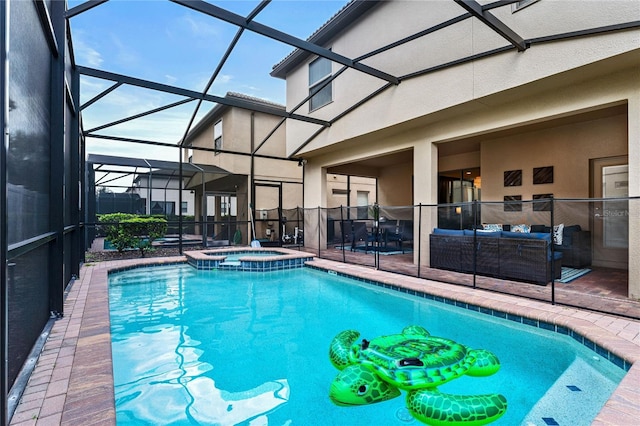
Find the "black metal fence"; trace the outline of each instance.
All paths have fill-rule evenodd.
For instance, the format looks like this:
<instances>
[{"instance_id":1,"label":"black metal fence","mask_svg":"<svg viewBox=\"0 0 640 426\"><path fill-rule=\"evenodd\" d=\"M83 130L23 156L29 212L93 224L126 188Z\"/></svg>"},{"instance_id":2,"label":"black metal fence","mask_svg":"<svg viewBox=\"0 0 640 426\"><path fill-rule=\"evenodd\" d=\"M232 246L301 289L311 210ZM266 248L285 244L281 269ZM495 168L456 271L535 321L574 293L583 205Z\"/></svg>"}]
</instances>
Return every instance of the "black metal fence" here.
<instances>
[{"instance_id":1,"label":"black metal fence","mask_svg":"<svg viewBox=\"0 0 640 426\"><path fill-rule=\"evenodd\" d=\"M182 219L182 233L177 232L181 222L169 217L169 235L156 245L184 250L234 245L246 245L256 239L264 246L282 246L309 251L318 257L436 281L500 292L542 301L607 312L640 319L640 303L628 295L638 293L629 279L630 236L637 235L640 212L640 198L600 199L547 199L504 202L476 202L440 205L390 206L377 205L352 207L262 210L245 222L231 216L220 220L196 221L191 217Z\"/></svg>"},{"instance_id":2,"label":"black metal fence","mask_svg":"<svg viewBox=\"0 0 640 426\"><path fill-rule=\"evenodd\" d=\"M628 295L639 293L629 281L630 235L638 235L637 225L640 214L640 198L574 199L545 198L537 200L502 202L476 202L440 205L424 205L397 207L379 206L304 209L305 249L321 258L371 267L386 271L459 285L485 289L533 299L611 313L634 318L640 318L640 303Z\"/></svg>"}]
</instances>

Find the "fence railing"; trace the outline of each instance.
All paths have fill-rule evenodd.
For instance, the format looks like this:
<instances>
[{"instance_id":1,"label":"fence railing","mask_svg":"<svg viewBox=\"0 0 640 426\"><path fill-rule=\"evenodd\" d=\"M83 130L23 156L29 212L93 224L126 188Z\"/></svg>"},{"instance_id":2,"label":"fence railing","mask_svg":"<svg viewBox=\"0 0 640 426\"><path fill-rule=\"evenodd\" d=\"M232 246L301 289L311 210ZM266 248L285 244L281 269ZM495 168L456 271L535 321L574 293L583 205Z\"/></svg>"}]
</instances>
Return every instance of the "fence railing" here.
<instances>
[{"instance_id":1,"label":"fence railing","mask_svg":"<svg viewBox=\"0 0 640 426\"><path fill-rule=\"evenodd\" d=\"M640 318L640 305L637 300L640 289L629 277L630 253L640 251L640 198L574 199L548 199L500 202L474 202L440 205L347 207L304 209L305 248L321 258L371 267L386 271L460 285L496 291L543 301L609 312L614 305L619 315ZM605 303L615 297L615 303Z\"/></svg>"},{"instance_id":2,"label":"fence railing","mask_svg":"<svg viewBox=\"0 0 640 426\"><path fill-rule=\"evenodd\" d=\"M574 199L550 199L498 202L474 202L440 205L339 207L333 208L302 208L261 210L259 216L243 222L234 217L203 221L183 220L181 233L179 221L169 220L166 245L177 245L178 238L186 251L192 246L203 247L230 245L245 245L255 239L264 246L283 246L304 249L321 258L376 268L381 270L459 285L496 291L543 301L608 312L615 305L618 315L640 318L640 304L637 300L640 284L630 279L630 253L640 253L640 198ZM616 303L606 303L614 297Z\"/></svg>"}]
</instances>

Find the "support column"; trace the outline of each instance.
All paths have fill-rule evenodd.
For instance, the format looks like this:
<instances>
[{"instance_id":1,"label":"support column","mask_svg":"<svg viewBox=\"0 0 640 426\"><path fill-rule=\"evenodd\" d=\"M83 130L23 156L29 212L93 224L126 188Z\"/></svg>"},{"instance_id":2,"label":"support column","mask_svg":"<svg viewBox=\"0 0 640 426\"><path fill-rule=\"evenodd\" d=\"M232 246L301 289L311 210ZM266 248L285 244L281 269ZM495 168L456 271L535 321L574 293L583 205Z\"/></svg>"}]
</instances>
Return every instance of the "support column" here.
<instances>
[{"instance_id":1,"label":"support column","mask_svg":"<svg viewBox=\"0 0 640 426\"><path fill-rule=\"evenodd\" d=\"M628 153L629 175L629 197L640 197L640 81L639 77L636 85L628 101ZM635 299L640 299L640 264L637 259L640 259L640 199L631 199L629 203L629 246L628 297Z\"/></svg>"},{"instance_id":2,"label":"support column","mask_svg":"<svg viewBox=\"0 0 640 426\"><path fill-rule=\"evenodd\" d=\"M64 207L65 197L64 189L65 163L65 154L64 150L65 140L65 61L66 43L65 2L51 2L50 16L55 38L57 45L57 52L52 52L51 81L51 98L50 109L51 113L50 136L50 229L57 235L50 245L49 297L50 303L50 311L63 314L63 295L66 284L64 280Z\"/></svg>"},{"instance_id":3,"label":"support column","mask_svg":"<svg viewBox=\"0 0 640 426\"><path fill-rule=\"evenodd\" d=\"M437 202L438 164L438 151L437 146L429 141L425 141L414 146L413 166L414 174L414 196L413 205L423 204L422 210L422 217L417 217L419 210L415 210L414 225L414 246L414 262L418 262L418 253L420 253L420 265L429 265L429 235L432 229L437 226L437 210L435 206ZM418 223L421 223L421 235L418 234ZM417 250L417 244L420 244L420 250Z\"/></svg>"},{"instance_id":4,"label":"support column","mask_svg":"<svg viewBox=\"0 0 640 426\"><path fill-rule=\"evenodd\" d=\"M304 183L303 192L304 208L317 208L317 215L321 215L322 210L327 204L327 184L326 169L317 165L315 165L311 162L304 165ZM320 227L326 227L326 218L323 222L318 216L310 220L305 220L305 227L304 231L305 241L305 246L316 249L326 249L326 238L317 238L316 235L326 235L326 229L322 231Z\"/></svg>"},{"instance_id":5,"label":"support column","mask_svg":"<svg viewBox=\"0 0 640 426\"><path fill-rule=\"evenodd\" d=\"M8 424L8 409L7 398L9 391L8 377L9 373L8 360L8 293L7 270L7 252L8 248L7 231L7 208L6 204L7 184L7 160L8 134L7 128L8 116L8 79L9 17L9 6L10 0L0 1L0 116L0 138L2 145L0 152L0 217L4 218L0 222L0 357L0 391L1 395L0 406L0 426Z\"/></svg>"}]
</instances>

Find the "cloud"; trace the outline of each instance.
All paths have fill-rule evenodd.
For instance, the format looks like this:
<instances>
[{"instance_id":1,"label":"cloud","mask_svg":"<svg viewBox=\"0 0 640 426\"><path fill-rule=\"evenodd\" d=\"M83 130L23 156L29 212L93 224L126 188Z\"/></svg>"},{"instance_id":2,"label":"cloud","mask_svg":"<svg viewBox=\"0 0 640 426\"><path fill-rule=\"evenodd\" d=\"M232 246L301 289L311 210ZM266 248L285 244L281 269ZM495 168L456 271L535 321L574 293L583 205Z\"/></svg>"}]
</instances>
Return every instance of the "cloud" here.
<instances>
[{"instance_id":1,"label":"cloud","mask_svg":"<svg viewBox=\"0 0 640 426\"><path fill-rule=\"evenodd\" d=\"M218 86L228 84L232 81L234 77L232 75L226 74L219 74L215 80L214 85Z\"/></svg>"},{"instance_id":2,"label":"cloud","mask_svg":"<svg viewBox=\"0 0 640 426\"><path fill-rule=\"evenodd\" d=\"M191 14L186 14L179 17L178 23L181 27L185 28L194 36L207 38L214 37L216 38L220 36L220 31L218 27L213 24L214 20L204 18Z\"/></svg>"},{"instance_id":3,"label":"cloud","mask_svg":"<svg viewBox=\"0 0 640 426\"><path fill-rule=\"evenodd\" d=\"M112 48L113 46L116 50L115 55L117 62L120 66L126 67L138 65L140 61L140 56L138 52L132 47L132 43L123 43L119 36L114 33L110 34Z\"/></svg>"},{"instance_id":4,"label":"cloud","mask_svg":"<svg viewBox=\"0 0 640 426\"><path fill-rule=\"evenodd\" d=\"M73 41L74 52L77 63L86 65L92 67L96 68L100 66L104 61L103 57L98 51L91 47L85 42L84 37L84 31L78 31L75 35Z\"/></svg>"}]
</instances>

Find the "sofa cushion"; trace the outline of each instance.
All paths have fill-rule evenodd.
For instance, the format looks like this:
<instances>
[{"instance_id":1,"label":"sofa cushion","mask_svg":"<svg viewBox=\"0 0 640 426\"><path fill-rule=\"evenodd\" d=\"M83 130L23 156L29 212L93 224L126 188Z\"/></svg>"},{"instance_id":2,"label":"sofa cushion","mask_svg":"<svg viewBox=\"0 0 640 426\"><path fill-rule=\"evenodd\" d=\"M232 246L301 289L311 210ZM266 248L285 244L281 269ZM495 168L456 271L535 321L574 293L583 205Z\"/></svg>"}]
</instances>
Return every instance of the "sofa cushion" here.
<instances>
[{"instance_id":1,"label":"sofa cushion","mask_svg":"<svg viewBox=\"0 0 640 426\"><path fill-rule=\"evenodd\" d=\"M533 239L543 239L549 242L551 241L551 236L547 233L526 233L514 232L502 231L501 236L505 238L510 238Z\"/></svg>"},{"instance_id":2,"label":"sofa cushion","mask_svg":"<svg viewBox=\"0 0 640 426\"><path fill-rule=\"evenodd\" d=\"M501 235L501 231L492 231L480 230L476 230L476 236L479 237L488 237L499 238ZM472 236L474 235L474 231L472 230L464 230L464 235L467 236Z\"/></svg>"},{"instance_id":3,"label":"sofa cushion","mask_svg":"<svg viewBox=\"0 0 640 426\"><path fill-rule=\"evenodd\" d=\"M488 231L502 231L503 229L503 225L501 224L483 224L483 230Z\"/></svg>"},{"instance_id":4,"label":"sofa cushion","mask_svg":"<svg viewBox=\"0 0 640 426\"><path fill-rule=\"evenodd\" d=\"M433 233L435 235L456 236L462 236L464 235L463 230L444 229L442 228L434 228Z\"/></svg>"},{"instance_id":5,"label":"sofa cushion","mask_svg":"<svg viewBox=\"0 0 640 426\"><path fill-rule=\"evenodd\" d=\"M555 225L553 228L553 238L554 244L558 245L562 245L563 243L563 238L564 224L558 224L560 225Z\"/></svg>"},{"instance_id":6,"label":"sofa cushion","mask_svg":"<svg viewBox=\"0 0 640 426\"><path fill-rule=\"evenodd\" d=\"M549 233L550 231L550 227L545 225L531 225L531 227L530 232L537 233Z\"/></svg>"},{"instance_id":7,"label":"sofa cushion","mask_svg":"<svg viewBox=\"0 0 640 426\"><path fill-rule=\"evenodd\" d=\"M517 224L515 225L511 225L510 230L512 232L529 233L531 232L531 228L529 225L525 224Z\"/></svg>"},{"instance_id":8,"label":"sofa cushion","mask_svg":"<svg viewBox=\"0 0 640 426\"><path fill-rule=\"evenodd\" d=\"M569 226L565 226L563 232L563 240L561 245L565 247L571 247L573 244L573 233L581 231L581 229L580 225L571 225Z\"/></svg>"}]
</instances>

